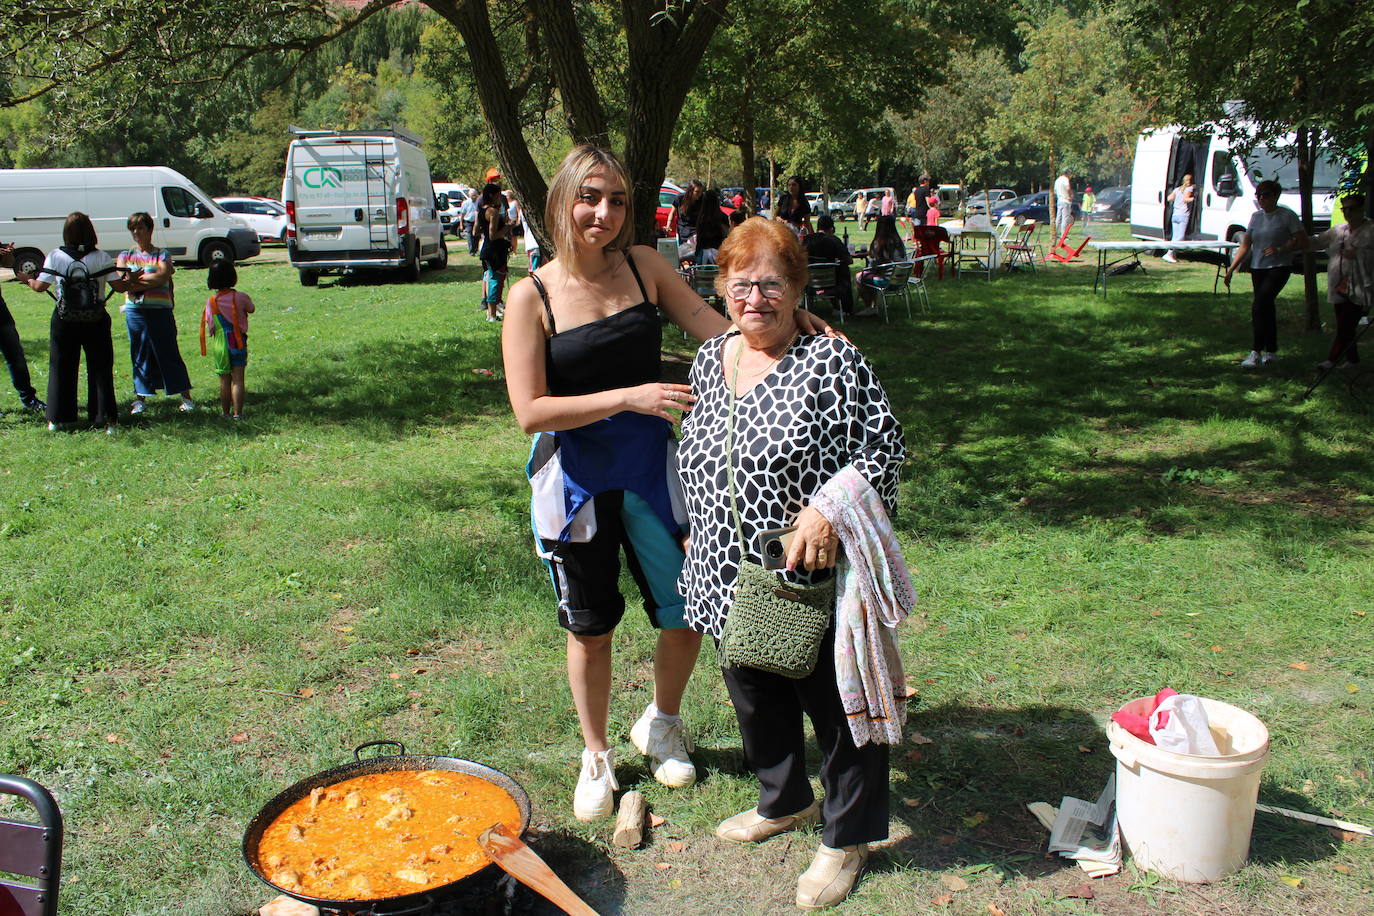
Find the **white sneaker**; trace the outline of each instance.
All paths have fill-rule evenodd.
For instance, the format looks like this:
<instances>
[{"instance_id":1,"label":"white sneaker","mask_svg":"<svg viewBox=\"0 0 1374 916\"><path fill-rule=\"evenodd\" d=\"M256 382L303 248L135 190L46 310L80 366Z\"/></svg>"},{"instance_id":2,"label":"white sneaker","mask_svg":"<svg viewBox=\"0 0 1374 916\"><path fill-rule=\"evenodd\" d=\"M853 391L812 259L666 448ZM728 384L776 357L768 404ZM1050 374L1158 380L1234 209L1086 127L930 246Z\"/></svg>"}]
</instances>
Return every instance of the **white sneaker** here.
<instances>
[{"instance_id":1,"label":"white sneaker","mask_svg":"<svg viewBox=\"0 0 1374 916\"><path fill-rule=\"evenodd\" d=\"M1261 355L1261 365L1267 366L1277 361L1277 353L1269 352L1263 352Z\"/></svg>"},{"instance_id":2,"label":"white sneaker","mask_svg":"<svg viewBox=\"0 0 1374 916\"><path fill-rule=\"evenodd\" d=\"M1161 257L1161 261L1162 260L1169 263L1177 263L1177 258L1171 250Z\"/></svg>"},{"instance_id":3,"label":"white sneaker","mask_svg":"<svg viewBox=\"0 0 1374 916\"><path fill-rule=\"evenodd\" d=\"M1259 352L1253 350L1241 361L1240 366L1246 368L1254 368L1260 365L1261 356Z\"/></svg>"},{"instance_id":4,"label":"white sneaker","mask_svg":"<svg viewBox=\"0 0 1374 916\"><path fill-rule=\"evenodd\" d=\"M614 754L613 748L599 753L584 748L582 755L582 765L574 795L573 810L576 818L583 821L592 821L610 815L614 809L614 791L619 788L613 772Z\"/></svg>"},{"instance_id":5,"label":"white sneaker","mask_svg":"<svg viewBox=\"0 0 1374 916\"><path fill-rule=\"evenodd\" d=\"M142 414L146 408L146 402L141 398L136 398L132 403L129 411L131 415L135 415Z\"/></svg>"},{"instance_id":6,"label":"white sneaker","mask_svg":"<svg viewBox=\"0 0 1374 916\"><path fill-rule=\"evenodd\" d=\"M196 410L196 403L190 398L182 397L181 401L180 410L183 412L192 412Z\"/></svg>"},{"instance_id":7,"label":"white sneaker","mask_svg":"<svg viewBox=\"0 0 1374 916\"><path fill-rule=\"evenodd\" d=\"M638 750L653 761L653 773L656 780L665 786L679 788L690 786L696 781L696 770L688 755L693 748L691 739L680 718L669 720L658 717L648 708L644 713L631 729L630 736L632 742Z\"/></svg>"}]
</instances>

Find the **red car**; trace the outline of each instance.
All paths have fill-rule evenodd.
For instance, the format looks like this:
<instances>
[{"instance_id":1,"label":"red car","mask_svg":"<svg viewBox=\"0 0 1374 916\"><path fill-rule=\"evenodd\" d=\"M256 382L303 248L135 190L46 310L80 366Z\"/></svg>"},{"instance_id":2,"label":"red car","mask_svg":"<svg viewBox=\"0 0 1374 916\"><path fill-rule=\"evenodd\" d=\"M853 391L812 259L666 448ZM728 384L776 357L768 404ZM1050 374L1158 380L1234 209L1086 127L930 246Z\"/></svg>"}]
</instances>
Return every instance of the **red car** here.
<instances>
[{"instance_id":1,"label":"red car","mask_svg":"<svg viewBox=\"0 0 1374 916\"><path fill-rule=\"evenodd\" d=\"M657 228L661 233L666 234L669 219L674 205L684 189L672 183L665 182L660 188L659 201L656 212L656 222ZM722 204L720 208L723 214L727 219L734 209L731 205Z\"/></svg>"}]
</instances>

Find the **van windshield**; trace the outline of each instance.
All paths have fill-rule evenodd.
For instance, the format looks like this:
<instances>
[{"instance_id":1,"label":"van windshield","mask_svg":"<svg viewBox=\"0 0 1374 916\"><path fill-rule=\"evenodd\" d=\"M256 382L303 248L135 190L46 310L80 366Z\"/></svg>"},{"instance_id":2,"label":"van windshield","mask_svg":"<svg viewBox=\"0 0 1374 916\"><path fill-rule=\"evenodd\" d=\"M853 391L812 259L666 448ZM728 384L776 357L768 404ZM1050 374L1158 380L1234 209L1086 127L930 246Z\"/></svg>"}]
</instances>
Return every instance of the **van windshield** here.
<instances>
[{"instance_id":1,"label":"van windshield","mask_svg":"<svg viewBox=\"0 0 1374 916\"><path fill-rule=\"evenodd\" d=\"M1286 190L1296 190L1299 184L1297 163L1290 147L1257 147L1246 159L1247 170L1254 181L1266 180L1277 180ZM1332 150L1320 150L1314 166L1313 188L1327 190L1337 188L1342 171L1342 165Z\"/></svg>"}]
</instances>

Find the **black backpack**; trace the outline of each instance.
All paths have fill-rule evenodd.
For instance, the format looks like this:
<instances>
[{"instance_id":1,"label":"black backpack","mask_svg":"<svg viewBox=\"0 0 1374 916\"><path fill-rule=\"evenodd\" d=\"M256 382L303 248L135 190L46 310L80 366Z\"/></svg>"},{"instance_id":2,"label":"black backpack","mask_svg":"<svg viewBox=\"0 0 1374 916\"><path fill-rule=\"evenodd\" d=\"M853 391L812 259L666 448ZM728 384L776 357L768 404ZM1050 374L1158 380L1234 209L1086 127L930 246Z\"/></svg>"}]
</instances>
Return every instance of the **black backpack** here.
<instances>
[{"instance_id":1,"label":"black backpack","mask_svg":"<svg viewBox=\"0 0 1374 916\"><path fill-rule=\"evenodd\" d=\"M113 266L91 273L83 262L82 258L87 252L63 245L60 249L73 260L62 275L45 268L39 273L47 273L59 279L60 297L49 290L49 294L57 303L56 311L59 318L65 321L90 323L97 321L105 314L105 301L112 295L113 289L102 298L100 294L101 277L116 272L117 268Z\"/></svg>"}]
</instances>

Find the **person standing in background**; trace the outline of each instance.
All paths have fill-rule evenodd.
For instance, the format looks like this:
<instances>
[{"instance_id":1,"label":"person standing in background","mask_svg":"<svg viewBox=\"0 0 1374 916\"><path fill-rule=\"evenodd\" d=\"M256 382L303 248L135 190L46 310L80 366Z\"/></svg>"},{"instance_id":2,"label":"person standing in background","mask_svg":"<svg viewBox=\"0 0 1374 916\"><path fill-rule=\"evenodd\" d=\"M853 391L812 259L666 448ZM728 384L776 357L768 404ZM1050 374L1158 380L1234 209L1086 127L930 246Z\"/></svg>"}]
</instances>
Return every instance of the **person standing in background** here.
<instances>
[{"instance_id":1,"label":"person standing in background","mask_svg":"<svg viewBox=\"0 0 1374 916\"><path fill-rule=\"evenodd\" d=\"M1080 211L1085 222L1091 221L1094 207L1096 201L1096 197L1092 187L1088 186L1083 194Z\"/></svg>"},{"instance_id":2,"label":"person standing in background","mask_svg":"<svg viewBox=\"0 0 1374 916\"><path fill-rule=\"evenodd\" d=\"M1271 365L1277 358L1277 332L1276 299L1292 274L1292 254L1308 247L1308 238L1298 217L1291 209L1277 205L1282 188L1276 180L1264 180L1256 186L1255 195L1259 207L1251 218L1230 265L1223 276L1228 290L1234 273L1248 258L1253 287L1252 316L1253 347L1240 364L1244 369Z\"/></svg>"},{"instance_id":3,"label":"person standing in background","mask_svg":"<svg viewBox=\"0 0 1374 916\"><path fill-rule=\"evenodd\" d=\"M0 349L7 364L12 382L20 398L21 403L26 410L44 411L47 405L39 398L32 384L27 362L15 323L3 299L0 294ZM13 260L14 245L10 243L0 248L0 266L9 267Z\"/></svg>"},{"instance_id":4,"label":"person standing in background","mask_svg":"<svg viewBox=\"0 0 1374 916\"><path fill-rule=\"evenodd\" d=\"M1171 192L1168 199L1172 202L1171 230L1170 241L1186 240L1196 194L1192 174L1185 174L1180 185ZM1175 251L1169 249L1161 259L1167 262L1176 264L1177 258Z\"/></svg>"},{"instance_id":5,"label":"person standing in background","mask_svg":"<svg viewBox=\"0 0 1374 916\"><path fill-rule=\"evenodd\" d=\"M154 222L148 212L136 212L128 218L127 225L135 245L118 256L117 267L128 270L127 278L130 285L122 308L129 337L135 397L130 408L130 415L142 414L146 408L146 400L162 388L169 395L180 392L182 412L195 411L188 370L178 349L172 285L173 267L169 251L152 246Z\"/></svg>"},{"instance_id":6,"label":"person standing in background","mask_svg":"<svg viewBox=\"0 0 1374 916\"><path fill-rule=\"evenodd\" d=\"M477 206L478 193L476 189L470 189L460 209L460 221L463 237L467 243L470 256L476 256L478 251L478 242L476 230Z\"/></svg>"},{"instance_id":7,"label":"person standing in background","mask_svg":"<svg viewBox=\"0 0 1374 916\"><path fill-rule=\"evenodd\" d=\"M1328 299L1335 313L1336 331L1327 359L1317 365L1319 369L1345 368L1361 362L1355 344L1359 322L1374 303L1374 223L1365 217L1365 194L1357 193L1344 196L1338 208L1343 214L1346 221L1310 238L1313 247L1326 249L1328 256Z\"/></svg>"},{"instance_id":8,"label":"person standing in background","mask_svg":"<svg viewBox=\"0 0 1374 916\"><path fill-rule=\"evenodd\" d=\"M1070 169L1064 168L1054 184L1053 191L1055 199L1055 217L1056 239L1061 239L1065 238L1074 221L1073 216L1073 195Z\"/></svg>"}]
</instances>

